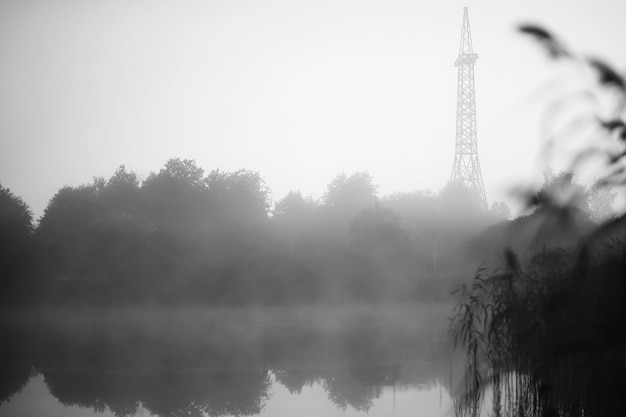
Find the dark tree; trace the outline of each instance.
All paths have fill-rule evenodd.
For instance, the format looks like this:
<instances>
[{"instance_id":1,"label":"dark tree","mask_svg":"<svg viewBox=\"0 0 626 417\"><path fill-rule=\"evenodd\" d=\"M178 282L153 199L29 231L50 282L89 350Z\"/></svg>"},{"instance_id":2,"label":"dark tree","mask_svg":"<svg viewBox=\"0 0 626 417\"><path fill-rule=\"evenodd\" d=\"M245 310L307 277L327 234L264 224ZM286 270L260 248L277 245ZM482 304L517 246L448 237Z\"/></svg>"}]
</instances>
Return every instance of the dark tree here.
<instances>
[{"instance_id":1,"label":"dark tree","mask_svg":"<svg viewBox=\"0 0 626 417\"><path fill-rule=\"evenodd\" d=\"M2 271L2 279L0 283L0 299L4 303L21 299L26 295L21 292L25 290L24 280L32 280L33 246L32 248L33 220L32 213L24 201L15 195L8 189L0 186L0 271Z\"/></svg>"},{"instance_id":2,"label":"dark tree","mask_svg":"<svg viewBox=\"0 0 626 417\"><path fill-rule=\"evenodd\" d=\"M378 200L376 187L373 183L373 179L369 173L365 172L358 172L348 176L344 173L338 175L328 184L327 189L323 197L323 201L324 205L333 209L343 211L353 215L362 209L372 205Z\"/></svg>"},{"instance_id":3,"label":"dark tree","mask_svg":"<svg viewBox=\"0 0 626 417\"><path fill-rule=\"evenodd\" d=\"M268 216L270 205L270 191L266 186L264 181L258 172L251 171L242 169L238 171L229 173L217 170L211 172L207 177L205 181L208 187L210 195L216 200L220 202L221 213L225 218L234 222L243 223L248 225L262 223L266 221Z\"/></svg>"},{"instance_id":4,"label":"dark tree","mask_svg":"<svg viewBox=\"0 0 626 417\"><path fill-rule=\"evenodd\" d=\"M102 204L98 197L98 187L94 184L74 188L66 186L59 190L51 200L45 210L40 222L36 235L43 256L45 266L48 273L56 278L76 278L86 276L93 242L90 235L92 225L102 218Z\"/></svg>"}]
</instances>

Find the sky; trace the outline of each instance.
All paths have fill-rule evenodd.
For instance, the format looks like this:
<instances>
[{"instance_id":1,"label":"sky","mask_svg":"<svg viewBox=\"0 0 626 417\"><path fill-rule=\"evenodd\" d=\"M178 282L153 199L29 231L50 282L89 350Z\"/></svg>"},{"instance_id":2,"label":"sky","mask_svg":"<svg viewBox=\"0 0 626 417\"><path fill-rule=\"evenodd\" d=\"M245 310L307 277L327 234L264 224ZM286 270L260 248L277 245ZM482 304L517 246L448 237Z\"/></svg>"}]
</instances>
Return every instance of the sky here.
<instances>
[{"instance_id":1,"label":"sky","mask_svg":"<svg viewBox=\"0 0 626 417\"><path fill-rule=\"evenodd\" d=\"M479 157L488 201L506 200L509 186L537 179L543 166L550 163L541 152L545 134L542 116L563 91L562 84L576 76L587 81L589 75L550 61L538 45L515 31L520 23L537 23L551 30L579 53L596 55L623 71L626 67L626 52L622 44L626 36L626 2L615 0L573 1L483 1L257 0L124 0L5 0L0 2L0 183L25 200L38 218L55 192L64 185L77 186L100 176L109 177L121 164L145 177L172 157L194 159L205 171L247 169L260 172L276 201L293 189L318 199L336 174L368 170L382 195L428 189L437 192L450 178L454 154L457 70L453 65L458 51L464 5L468 6L474 49L479 56L475 69Z\"/></svg>"}]
</instances>

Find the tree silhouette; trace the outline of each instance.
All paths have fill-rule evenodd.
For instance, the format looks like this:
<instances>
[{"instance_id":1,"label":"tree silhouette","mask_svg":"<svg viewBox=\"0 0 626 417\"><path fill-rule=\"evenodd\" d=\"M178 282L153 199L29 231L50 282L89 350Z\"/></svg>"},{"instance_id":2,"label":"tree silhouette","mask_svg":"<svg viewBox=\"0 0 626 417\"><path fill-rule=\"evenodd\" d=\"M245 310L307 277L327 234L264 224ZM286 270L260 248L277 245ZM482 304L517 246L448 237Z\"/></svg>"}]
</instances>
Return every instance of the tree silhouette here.
<instances>
[{"instance_id":1,"label":"tree silhouette","mask_svg":"<svg viewBox=\"0 0 626 417\"><path fill-rule=\"evenodd\" d=\"M322 199L324 205L333 209L343 211L353 215L357 212L364 208L372 205L378 200L376 187L373 183L373 179L369 173L365 172L358 172L348 176L344 173L339 174L328 184L327 189Z\"/></svg>"},{"instance_id":2,"label":"tree silhouette","mask_svg":"<svg viewBox=\"0 0 626 417\"><path fill-rule=\"evenodd\" d=\"M241 170L229 173L217 170L215 170L208 175L205 182L208 187L210 195L216 200L220 202L220 211L226 221L241 223L248 225L252 225L262 223L266 221L268 216L270 205L270 192L259 173L247 170Z\"/></svg>"},{"instance_id":3,"label":"tree silhouette","mask_svg":"<svg viewBox=\"0 0 626 417\"><path fill-rule=\"evenodd\" d=\"M4 303L15 302L24 296L21 292L25 286L23 280L28 279L27 274L33 263L33 243L32 239L33 227L33 218L32 213L22 199L16 196L8 189L0 185L0 271L2 271L2 279L0 283L0 299Z\"/></svg>"}]
</instances>

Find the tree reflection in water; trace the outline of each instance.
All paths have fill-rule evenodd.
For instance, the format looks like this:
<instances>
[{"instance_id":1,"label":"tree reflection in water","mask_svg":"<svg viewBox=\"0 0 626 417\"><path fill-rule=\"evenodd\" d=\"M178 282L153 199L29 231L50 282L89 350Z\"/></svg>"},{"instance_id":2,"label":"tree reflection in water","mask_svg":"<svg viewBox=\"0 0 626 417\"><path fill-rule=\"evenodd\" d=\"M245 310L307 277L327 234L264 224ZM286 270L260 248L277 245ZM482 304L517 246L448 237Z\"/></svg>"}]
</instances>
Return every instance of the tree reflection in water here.
<instances>
[{"instance_id":1,"label":"tree reflection in water","mask_svg":"<svg viewBox=\"0 0 626 417\"><path fill-rule=\"evenodd\" d=\"M449 389L450 349L446 341L432 341L433 332L380 325L367 321L331 328L315 325L289 325L247 326L220 325L211 320L191 326L176 319L147 323L141 319L92 317L84 318L79 315L63 321L59 315L48 315L46 319L23 319L27 324L3 324L2 364L0 378L0 394L5 402L22 388L33 374L41 374L52 395L64 406L77 405L99 411L109 409L117 416L135 415L141 407L158 416L194 416L255 415L260 413L271 394L273 380L284 386L292 393L301 393L304 386L318 384L325 390L330 401L344 411L349 407L359 411L368 411L385 386L405 386L440 381Z\"/></svg>"}]
</instances>

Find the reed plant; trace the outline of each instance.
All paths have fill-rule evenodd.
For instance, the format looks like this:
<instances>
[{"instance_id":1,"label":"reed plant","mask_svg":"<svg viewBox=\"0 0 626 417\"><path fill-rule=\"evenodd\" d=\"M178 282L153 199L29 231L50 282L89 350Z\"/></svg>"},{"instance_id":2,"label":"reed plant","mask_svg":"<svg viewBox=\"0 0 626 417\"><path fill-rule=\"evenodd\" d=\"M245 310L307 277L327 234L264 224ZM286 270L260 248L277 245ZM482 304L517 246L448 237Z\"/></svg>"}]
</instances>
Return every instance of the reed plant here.
<instances>
[{"instance_id":1,"label":"reed plant","mask_svg":"<svg viewBox=\"0 0 626 417\"><path fill-rule=\"evenodd\" d=\"M455 397L455 408L458 416L478 416L483 412L487 397L491 399L491 413L495 416L577 416L596 417L625 415L624 395L626 388L626 214L606 219L579 242L573 242L571 250L547 249L521 262L513 251L505 249L501 268L479 268L470 285L463 285L454 291L458 297L451 324L455 345L464 349L467 360L463 392ZM528 24L518 27L520 33L535 39L551 59L568 63L580 73L593 75L594 82L584 82L577 95L590 98L590 113L584 118L593 129L588 142L573 157L568 170L575 173L595 161L598 175L592 188L610 194L611 187L626 186L626 81L623 74L603 61L574 51L548 30L537 25ZM538 193L528 190L519 194L528 208L544 208L546 219L541 228L542 233L561 232L570 225L575 203L571 193ZM582 118L568 107L572 94L557 99L545 112L557 126L554 110L558 109L567 129L548 129L545 155L558 140L570 141L572 134L586 134L578 123ZM606 106L594 105L603 102Z\"/></svg>"},{"instance_id":2,"label":"reed plant","mask_svg":"<svg viewBox=\"0 0 626 417\"><path fill-rule=\"evenodd\" d=\"M594 248L582 247L576 255L560 250L541 253L522 265L511 251L505 251L503 267L496 269L479 268L471 286L460 286L456 291L459 297L451 327L456 346L463 346L467 359L464 393L455 398L456 415L479 416L490 391L493 416L623 416L623 394L626 390L626 337L624 331L626 320L626 242L613 240Z\"/></svg>"}]
</instances>

